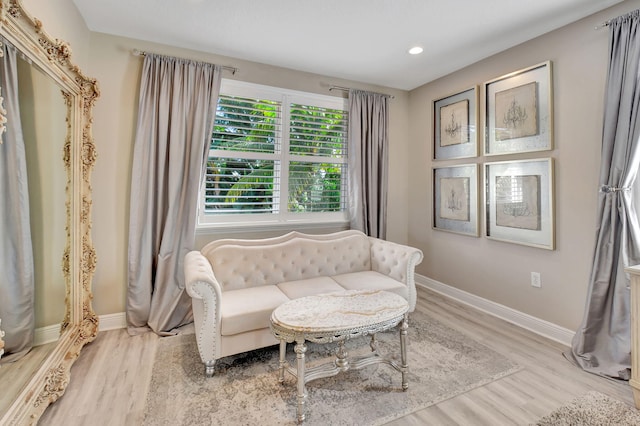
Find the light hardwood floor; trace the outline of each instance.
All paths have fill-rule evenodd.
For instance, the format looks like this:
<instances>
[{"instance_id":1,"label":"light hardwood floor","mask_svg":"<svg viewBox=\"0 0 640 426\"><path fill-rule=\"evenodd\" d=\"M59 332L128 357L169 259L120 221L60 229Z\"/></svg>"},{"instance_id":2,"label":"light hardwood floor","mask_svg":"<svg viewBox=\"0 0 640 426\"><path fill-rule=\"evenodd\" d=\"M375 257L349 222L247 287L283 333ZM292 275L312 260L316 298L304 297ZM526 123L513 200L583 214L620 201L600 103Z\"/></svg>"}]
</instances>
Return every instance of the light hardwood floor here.
<instances>
[{"instance_id":1,"label":"light hardwood floor","mask_svg":"<svg viewBox=\"0 0 640 426\"><path fill-rule=\"evenodd\" d=\"M518 372L493 382L394 421L389 425L527 425L575 398L591 390L596 390L633 406L632 392L627 382L609 380L582 371L568 362L561 354L567 347L420 287L417 309L435 313L441 321L511 359L524 368ZM140 425L142 421L146 393L148 389L158 337L152 333L130 337L124 329L100 333L94 342L87 346L72 368L72 379L64 395L46 410L40 421L39 425L119 425Z\"/></svg>"},{"instance_id":2,"label":"light hardwood floor","mask_svg":"<svg viewBox=\"0 0 640 426\"><path fill-rule=\"evenodd\" d=\"M24 387L32 376L40 367L54 347L56 343L51 343L33 347L24 357L20 358L20 362L6 362L0 366L0 417L4 414L13 401L13 398L4 396L13 396L18 394Z\"/></svg>"}]
</instances>

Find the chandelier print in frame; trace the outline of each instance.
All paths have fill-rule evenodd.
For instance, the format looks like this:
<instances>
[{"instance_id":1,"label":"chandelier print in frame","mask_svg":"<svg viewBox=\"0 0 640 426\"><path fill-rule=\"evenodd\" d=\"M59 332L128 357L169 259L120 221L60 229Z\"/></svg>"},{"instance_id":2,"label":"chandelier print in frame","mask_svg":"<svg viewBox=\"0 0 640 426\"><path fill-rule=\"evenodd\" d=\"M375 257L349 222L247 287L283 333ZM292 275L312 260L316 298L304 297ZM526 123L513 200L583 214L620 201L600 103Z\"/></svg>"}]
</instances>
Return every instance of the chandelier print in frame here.
<instances>
[{"instance_id":1,"label":"chandelier print in frame","mask_svg":"<svg viewBox=\"0 0 640 426\"><path fill-rule=\"evenodd\" d=\"M466 90L434 101L433 106L434 116L433 121L434 125L433 144L433 159L437 160L473 157L478 156L477 117L477 100L478 92L476 86Z\"/></svg>"},{"instance_id":2,"label":"chandelier print in frame","mask_svg":"<svg viewBox=\"0 0 640 426\"><path fill-rule=\"evenodd\" d=\"M486 234L488 238L552 250L555 249L553 171L553 160L549 158L527 160L485 163L486 209Z\"/></svg>"},{"instance_id":3,"label":"chandelier print in frame","mask_svg":"<svg viewBox=\"0 0 640 426\"><path fill-rule=\"evenodd\" d=\"M449 105L443 106L440 110L440 146L443 147L467 143L469 142L469 101L466 99Z\"/></svg>"},{"instance_id":4,"label":"chandelier print in frame","mask_svg":"<svg viewBox=\"0 0 640 426\"><path fill-rule=\"evenodd\" d=\"M456 166L433 168L433 228L439 230L479 237L478 202L478 164L467 164Z\"/></svg>"},{"instance_id":5,"label":"chandelier print in frame","mask_svg":"<svg viewBox=\"0 0 640 426\"><path fill-rule=\"evenodd\" d=\"M495 137L496 141L500 141L534 136L539 134L537 100L537 82L533 82L496 93L495 98L496 122Z\"/></svg>"},{"instance_id":6,"label":"chandelier print in frame","mask_svg":"<svg viewBox=\"0 0 640 426\"><path fill-rule=\"evenodd\" d=\"M519 175L514 176L496 176L495 180L496 192L495 196L496 204L496 226L508 227L521 229L540 230L541 207L540 198L540 176L536 175Z\"/></svg>"}]
</instances>

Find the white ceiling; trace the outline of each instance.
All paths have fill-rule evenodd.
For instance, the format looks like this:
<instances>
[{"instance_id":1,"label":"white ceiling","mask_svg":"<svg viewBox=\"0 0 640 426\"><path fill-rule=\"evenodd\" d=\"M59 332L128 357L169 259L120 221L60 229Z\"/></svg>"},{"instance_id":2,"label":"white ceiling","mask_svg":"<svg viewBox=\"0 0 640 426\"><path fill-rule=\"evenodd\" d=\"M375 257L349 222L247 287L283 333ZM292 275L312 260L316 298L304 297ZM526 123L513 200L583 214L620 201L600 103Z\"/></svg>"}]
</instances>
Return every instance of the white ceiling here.
<instances>
[{"instance_id":1,"label":"white ceiling","mask_svg":"<svg viewBox=\"0 0 640 426\"><path fill-rule=\"evenodd\" d=\"M87 0L73 0L91 31L113 34L335 77L406 90L412 89L496 53L604 9L623 0L321 0ZM415 45L423 46L425 52L412 57L406 50Z\"/></svg>"}]
</instances>

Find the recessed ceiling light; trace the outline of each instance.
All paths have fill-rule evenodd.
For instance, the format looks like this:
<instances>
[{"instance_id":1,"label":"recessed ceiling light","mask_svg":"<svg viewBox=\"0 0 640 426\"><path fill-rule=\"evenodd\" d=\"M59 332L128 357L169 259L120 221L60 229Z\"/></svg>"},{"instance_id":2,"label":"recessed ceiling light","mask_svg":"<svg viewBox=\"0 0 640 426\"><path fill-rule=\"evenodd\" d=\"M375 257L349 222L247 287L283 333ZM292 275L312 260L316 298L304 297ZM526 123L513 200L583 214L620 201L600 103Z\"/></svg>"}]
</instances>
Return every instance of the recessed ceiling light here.
<instances>
[{"instance_id":1,"label":"recessed ceiling light","mask_svg":"<svg viewBox=\"0 0 640 426\"><path fill-rule=\"evenodd\" d=\"M421 53L423 52L423 48L418 46L417 46L410 48L408 51L408 53L412 55L416 55Z\"/></svg>"}]
</instances>

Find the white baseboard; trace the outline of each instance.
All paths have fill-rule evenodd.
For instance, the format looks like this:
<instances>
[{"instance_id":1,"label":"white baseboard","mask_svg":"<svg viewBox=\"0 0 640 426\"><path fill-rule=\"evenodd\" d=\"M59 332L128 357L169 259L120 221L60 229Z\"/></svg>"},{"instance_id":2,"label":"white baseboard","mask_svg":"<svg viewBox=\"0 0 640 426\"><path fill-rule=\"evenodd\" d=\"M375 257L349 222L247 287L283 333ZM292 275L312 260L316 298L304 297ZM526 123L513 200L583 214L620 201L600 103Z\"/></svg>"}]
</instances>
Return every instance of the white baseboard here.
<instances>
[{"instance_id":1,"label":"white baseboard","mask_svg":"<svg viewBox=\"0 0 640 426\"><path fill-rule=\"evenodd\" d=\"M57 341L60 335L60 324L52 325L35 329L33 346L38 346L56 341ZM126 315L123 311L122 313L118 313L99 316L99 331L103 331L126 328Z\"/></svg>"},{"instance_id":2,"label":"white baseboard","mask_svg":"<svg viewBox=\"0 0 640 426\"><path fill-rule=\"evenodd\" d=\"M126 318L126 312L121 312L119 313L103 315L99 316L99 331L104 331L125 328L127 327Z\"/></svg>"},{"instance_id":3,"label":"white baseboard","mask_svg":"<svg viewBox=\"0 0 640 426\"><path fill-rule=\"evenodd\" d=\"M60 335L60 324L55 324L57 325L48 326L35 329L34 335L33 346L38 346L52 342L57 341Z\"/></svg>"},{"instance_id":4,"label":"white baseboard","mask_svg":"<svg viewBox=\"0 0 640 426\"><path fill-rule=\"evenodd\" d=\"M516 310L453 287L422 275L416 274L415 279L416 284L427 288L441 294L473 307L477 309L550 339L570 347L575 332L552 323Z\"/></svg>"}]
</instances>

